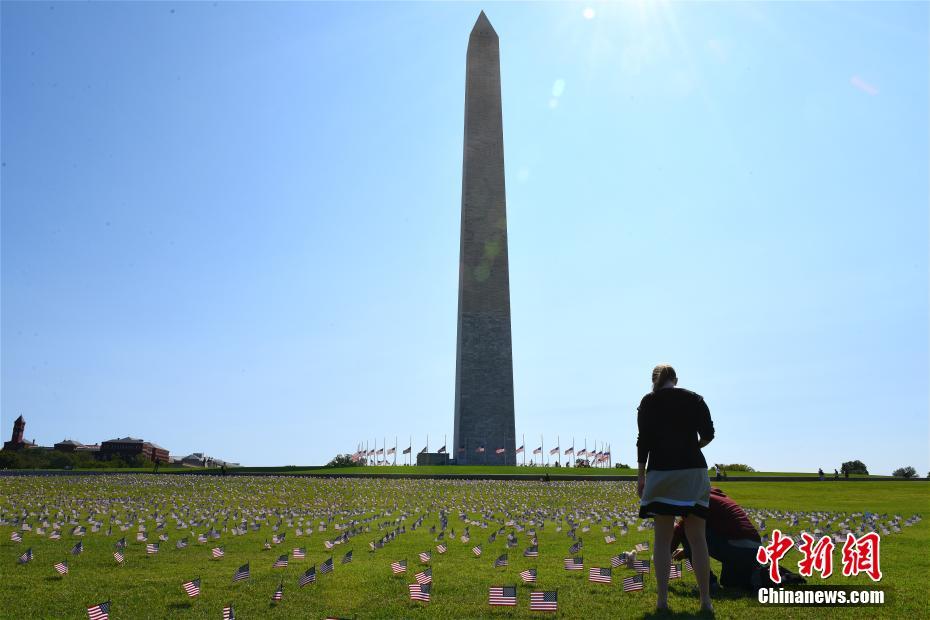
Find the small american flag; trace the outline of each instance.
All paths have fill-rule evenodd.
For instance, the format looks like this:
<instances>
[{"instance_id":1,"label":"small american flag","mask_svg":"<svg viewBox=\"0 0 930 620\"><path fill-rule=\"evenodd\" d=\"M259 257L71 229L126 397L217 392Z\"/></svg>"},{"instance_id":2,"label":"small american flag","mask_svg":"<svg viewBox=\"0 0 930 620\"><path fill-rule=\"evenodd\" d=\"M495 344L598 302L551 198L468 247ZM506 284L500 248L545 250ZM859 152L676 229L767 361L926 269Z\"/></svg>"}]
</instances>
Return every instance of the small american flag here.
<instances>
[{"instance_id":1,"label":"small american flag","mask_svg":"<svg viewBox=\"0 0 930 620\"><path fill-rule=\"evenodd\" d=\"M627 564L629 558L628 554L624 552L612 557L611 560L611 565L613 568L617 568L623 565Z\"/></svg>"},{"instance_id":2,"label":"small american flag","mask_svg":"<svg viewBox=\"0 0 930 620\"><path fill-rule=\"evenodd\" d=\"M19 563L23 564L27 563L33 559L33 553L31 548L29 548L21 555L20 555L18 559Z\"/></svg>"},{"instance_id":3,"label":"small american flag","mask_svg":"<svg viewBox=\"0 0 930 620\"><path fill-rule=\"evenodd\" d=\"M611 534L609 534L605 536L605 543L607 544L611 544L617 541L616 537Z\"/></svg>"},{"instance_id":4,"label":"small american flag","mask_svg":"<svg viewBox=\"0 0 930 620\"><path fill-rule=\"evenodd\" d=\"M18 542L16 543L22 542L22 537L20 533L15 531L11 533L10 540L13 542Z\"/></svg>"},{"instance_id":5,"label":"small american flag","mask_svg":"<svg viewBox=\"0 0 930 620\"><path fill-rule=\"evenodd\" d=\"M537 568L530 568L521 572L520 575L521 578L524 583L535 583L537 579Z\"/></svg>"},{"instance_id":6,"label":"small american flag","mask_svg":"<svg viewBox=\"0 0 930 620\"><path fill-rule=\"evenodd\" d=\"M541 446L533 450L533 454L536 455L541 454L542 452L542 448Z\"/></svg>"},{"instance_id":7,"label":"small american flag","mask_svg":"<svg viewBox=\"0 0 930 620\"><path fill-rule=\"evenodd\" d=\"M82 541L80 541L72 547L71 552L72 555L79 555L83 550L83 545Z\"/></svg>"},{"instance_id":8,"label":"small american flag","mask_svg":"<svg viewBox=\"0 0 930 620\"><path fill-rule=\"evenodd\" d=\"M682 575L682 571L681 564L677 564L673 563L670 567L669 579L680 579Z\"/></svg>"},{"instance_id":9,"label":"small american flag","mask_svg":"<svg viewBox=\"0 0 930 620\"><path fill-rule=\"evenodd\" d=\"M235 615L234 610L231 604L223 607L223 617L222 615L223 620L235 620Z\"/></svg>"},{"instance_id":10,"label":"small american flag","mask_svg":"<svg viewBox=\"0 0 930 620\"><path fill-rule=\"evenodd\" d=\"M583 557L575 557L573 558L565 558L563 563L566 570L583 570Z\"/></svg>"},{"instance_id":11,"label":"small american flag","mask_svg":"<svg viewBox=\"0 0 930 620\"><path fill-rule=\"evenodd\" d=\"M200 593L200 587L201 581L199 577L198 579L186 582L182 584L183 589L184 589L188 596L192 598L198 596Z\"/></svg>"},{"instance_id":12,"label":"small american flag","mask_svg":"<svg viewBox=\"0 0 930 620\"><path fill-rule=\"evenodd\" d=\"M508 554L501 554L494 562L494 566L495 568L508 566Z\"/></svg>"},{"instance_id":13,"label":"small american flag","mask_svg":"<svg viewBox=\"0 0 930 620\"><path fill-rule=\"evenodd\" d=\"M556 591L533 591L530 596L530 609L537 611L557 611L558 607Z\"/></svg>"},{"instance_id":14,"label":"small american flag","mask_svg":"<svg viewBox=\"0 0 930 620\"><path fill-rule=\"evenodd\" d=\"M239 567L234 574L232 582L236 582L244 580L248 580L250 577L250 569L248 563Z\"/></svg>"},{"instance_id":15,"label":"small american flag","mask_svg":"<svg viewBox=\"0 0 930 620\"><path fill-rule=\"evenodd\" d=\"M407 572L407 560L401 560L397 562L391 562L391 572L395 574Z\"/></svg>"},{"instance_id":16,"label":"small american flag","mask_svg":"<svg viewBox=\"0 0 930 620\"><path fill-rule=\"evenodd\" d=\"M642 574L639 574L634 576L623 579L623 592L640 591L644 589L644 582Z\"/></svg>"},{"instance_id":17,"label":"small american flag","mask_svg":"<svg viewBox=\"0 0 930 620\"><path fill-rule=\"evenodd\" d=\"M694 570L692 565L691 560L686 558L684 561L684 565L687 571L693 572Z\"/></svg>"},{"instance_id":18,"label":"small american flag","mask_svg":"<svg viewBox=\"0 0 930 620\"><path fill-rule=\"evenodd\" d=\"M497 448L495 451L496 454L502 454L506 452L506 448Z\"/></svg>"},{"instance_id":19,"label":"small american flag","mask_svg":"<svg viewBox=\"0 0 930 620\"><path fill-rule=\"evenodd\" d=\"M202 544L207 542L207 537L205 533L202 533L197 536L197 542Z\"/></svg>"},{"instance_id":20,"label":"small american flag","mask_svg":"<svg viewBox=\"0 0 930 620\"><path fill-rule=\"evenodd\" d=\"M425 584L432 583L432 571L429 567L423 571L416 573L414 577L418 584Z\"/></svg>"},{"instance_id":21,"label":"small american flag","mask_svg":"<svg viewBox=\"0 0 930 620\"><path fill-rule=\"evenodd\" d=\"M422 584L416 583L414 584L409 584L408 587L410 599L425 602L430 602L430 596L431 584Z\"/></svg>"},{"instance_id":22,"label":"small american flag","mask_svg":"<svg viewBox=\"0 0 930 620\"><path fill-rule=\"evenodd\" d=\"M650 560L634 560L633 564L633 568L636 572L641 573L650 573Z\"/></svg>"},{"instance_id":23,"label":"small american flag","mask_svg":"<svg viewBox=\"0 0 930 620\"><path fill-rule=\"evenodd\" d=\"M447 550L447 548L445 544L441 544L437 545L436 549L439 554L444 554Z\"/></svg>"},{"instance_id":24,"label":"small american flag","mask_svg":"<svg viewBox=\"0 0 930 620\"><path fill-rule=\"evenodd\" d=\"M68 566L67 561L62 561L54 565L55 570L61 575L68 574L69 570Z\"/></svg>"},{"instance_id":25,"label":"small american flag","mask_svg":"<svg viewBox=\"0 0 930 620\"><path fill-rule=\"evenodd\" d=\"M323 543L325 548L328 550L332 549L335 545L329 540L324 540Z\"/></svg>"},{"instance_id":26,"label":"small american flag","mask_svg":"<svg viewBox=\"0 0 930 620\"><path fill-rule=\"evenodd\" d=\"M600 583L611 583L612 579L612 572L611 568L607 568L591 567L589 570L589 581Z\"/></svg>"},{"instance_id":27,"label":"small american flag","mask_svg":"<svg viewBox=\"0 0 930 620\"><path fill-rule=\"evenodd\" d=\"M184 537L176 542L176 548L178 549L182 549L187 547L188 545L188 541L187 537Z\"/></svg>"},{"instance_id":28,"label":"small american flag","mask_svg":"<svg viewBox=\"0 0 930 620\"><path fill-rule=\"evenodd\" d=\"M494 586L489 588L488 604L492 606L515 606L517 597L516 586Z\"/></svg>"},{"instance_id":29,"label":"small american flag","mask_svg":"<svg viewBox=\"0 0 930 620\"><path fill-rule=\"evenodd\" d=\"M537 544L527 548L523 553L523 557L538 557L539 553Z\"/></svg>"},{"instance_id":30,"label":"small american flag","mask_svg":"<svg viewBox=\"0 0 930 620\"><path fill-rule=\"evenodd\" d=\"M218 547L212 549L212 557L216 559L224 557L225 553L225 547Z\"/></svg>"},{"instance_id":31,"label":"small american flag","mask_svg":"<svg viewBox=\"0 0 930 620\"><path fill-rule=\"evenodd\" d=\"M482 553L482 549L481 545L478 545L472 548L472 550L473 554L477 557L481 555Z\"/></svg>"},{"instance_id":32,"label":"small american flag","mask_svg":"<svg viewBox=\"0 0 930 620\"><path fill-rule=\"evenodd\" d=\"M117 551L113 553L113 556L115 560L118 564L123 564L124 562L124 557L122 553L118 551Z\"/></svg>"},{"instance_id":33,"label":"small american flag","mask_svg":"<svg viewBox=\"0 0 930 620\"><path fill-rule=\"evenodd\" d=\"M106 601L97 605L86 608L90 620L108 620L110 609L110 602Z\"/></svg>"},{"instance_id":34,"label":"small american flag","mask_svg":"<svg viewBox=\"0 0 930 620\"><path fill-rule=\"evenodd\" d=\"M334 562L332 556L325 561L321 564L319 573L326 574L334 571Z\"/></svg>"},{"instance_id":35,"label":"small american flag","mask_svg":"<svg viewBox=\"0 0 930 620\"><path fill-rule=\"evenodd\" d=\"M641 553L649 550L649 543L647 541L636 544L634 551Z\"/></svg>"},{"instance_id":36,"label":"small american flag","mask_svg":"<svg viewBox=\"0 0 930 620\"><path fill-rule=\"evenodd\" d=\"M271 600L275 602L280 602L283 598L283 586L284 588L283 581L276 590L273 595Z\"/></svg>"},{"instance_id":37,"label":"small american flag","mask_svg":"<svg viewBox=\"0 0 930 620\"><path fill-rule=\"evenodd\" d=\"M570 554L574 554L581 550L583 543L581 539L580 539L576 542L569 548L568 553Z\"/></svg>"},{"instance_id":38,"label":"small american flag","mask_svg":"<svg viewBox=\"0 0 930 620\"><path fill-rule=\"evenodd\" d=\"M296 559L304 559L306 556L306 549L302 547L301 548L297 548L293 549L293 557Z\"/></svg>"},{"instance_id":39,"label":"small american flag","mask_svg":"<svg viewBox=\"0 0 930 620\"><path fill-rule=\"evenodd\" d=\"M311 583L315 582L316 578L316 571L315 566L311 566L308 570L303 573L299 578L298 583L301 588Z\"/></svg>"},{"instance_id":40,"label":"small american flag","mask_svg":"<svg viewBox=\"0 0 930 620\"><path fill-rule=\"evenodd\" d=\"M345 553L341 561L342 564L347 564L352 562L353 556L353 552L354 551L350 550L349 551Z\"/></svg>"},{"instance_id":41,"label":"small american flag","mask_svg":"<svg viewBox=\"0 0 930 620\"><path fill-rule=\"evenodd\" d=\"M159 543L150 543L146 545L146 553L150 555L158 554L159 548Z\"/></svg>"}]
</instances>

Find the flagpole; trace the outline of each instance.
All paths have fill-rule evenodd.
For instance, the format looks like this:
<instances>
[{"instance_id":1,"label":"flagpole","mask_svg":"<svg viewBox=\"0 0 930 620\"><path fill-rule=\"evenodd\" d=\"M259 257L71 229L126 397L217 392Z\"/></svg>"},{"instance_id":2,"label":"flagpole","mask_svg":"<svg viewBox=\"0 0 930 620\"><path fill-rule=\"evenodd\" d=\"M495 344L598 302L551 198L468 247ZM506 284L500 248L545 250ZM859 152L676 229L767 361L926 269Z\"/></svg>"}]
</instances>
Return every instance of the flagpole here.
<instances>
[{"instance_id":1,"label":"flagpole","mask_svg":"<svg viewBox=\"0 0 930 620\"><path fill-rule=\"evenodd\" d=\"M393 463L395 467L396 465L396 454L398 445L397 440L397 436L395 436L395 444L394 461Z\"/></svg>"},{"instance_id":2,"label":"flagpole","mask_svg":"<svg viewBox=\"0 0 930 620\"><path fill-rule=\"evenodd\" d=\"M524 456L523 458L523 462L524 468L526 465L526 451L525 438L525 434L522 434L522 440L523 452Z\"/></svg>"},{"instance_id":3,"label":"flagpole","mask_svg":"<svg viewBox=\"0 0 930 620\"><path fill-rule=\"evenodd\" d=\"M545 466L548 466L548 454L545 450L544 443L544 437L541 433L541 444L542 452L541 456L544 456L545 462Z\"/></svg>"},{"instance_id":4,"label":"flagpole","mask_svg":"<svg viewBox=\"0 0 930 620\"><path fill-rule=\"evenodd\" d=\"M408 459L411 465L412 463L412 435L408 437Z\"/></svg>"}]
</instances>

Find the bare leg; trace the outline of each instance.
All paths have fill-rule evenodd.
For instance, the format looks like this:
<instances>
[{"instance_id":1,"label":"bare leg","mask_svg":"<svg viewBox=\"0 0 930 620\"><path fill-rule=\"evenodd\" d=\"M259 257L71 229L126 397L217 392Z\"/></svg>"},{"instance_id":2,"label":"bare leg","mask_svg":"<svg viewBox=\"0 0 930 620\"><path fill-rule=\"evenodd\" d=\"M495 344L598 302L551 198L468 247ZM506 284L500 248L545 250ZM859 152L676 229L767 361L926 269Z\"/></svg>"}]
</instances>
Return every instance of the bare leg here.
<instances>
[{"instance_id":1,"label":"bare leg","mask_svg":"<svg viewBox=\"0 0 930 620\"><path fill-rule=\"evenodd\" d=\"M705 536L705 520L694 515L690 515L684 519L684 530L692 552L692 564L699 588L702 610L712 611L713 607L709 592L709 576L710 572L708 548Z\"/></svg>"},{"instance_id":2,"label":"bare leg","mask_svg":"<svg viewBox=\"0 0 930 620\"><path fill-rule=\"evenodd\" d=\"M671 515L656 515L654 519L654 544L653 555L657 588L657 609L664 609L668 607L668 587L671 558L671 541L673 533L675 517Z\"/></svg>"}]
</instances>

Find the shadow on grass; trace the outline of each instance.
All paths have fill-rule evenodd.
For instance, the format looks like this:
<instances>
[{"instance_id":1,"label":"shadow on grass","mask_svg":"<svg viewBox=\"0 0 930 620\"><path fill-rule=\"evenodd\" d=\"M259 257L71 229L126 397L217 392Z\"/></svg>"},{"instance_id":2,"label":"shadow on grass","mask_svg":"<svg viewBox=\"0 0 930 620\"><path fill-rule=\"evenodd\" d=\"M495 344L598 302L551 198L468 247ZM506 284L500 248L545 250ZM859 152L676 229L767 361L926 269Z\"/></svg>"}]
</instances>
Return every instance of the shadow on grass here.
<instances>
[{"instance_id":1,"label":"shadow on grass","mask_svg":"<svg viewBox=\"0 0 930 620\"><path fill-rule=\"evenodd\" d=\"M192 603L188 601L183 602L179 602L168 604L168 608L173 610L188 609L193 607Z\"/></svg>"},{"instance_id":2,"label":"shadow on grass","mask_svg":"<svg viewBox=\"0 0 930 620\"><path fill-rule=\"evenodd\" d=\"M674 618L678 619L683 618L696 618L711 619L716 617L714 612L706 611L693 612L677 611L670 609L665 610L658 610L644 614L642 617L644 620L648 619L663 620Z\"/></svg>"}]
</instances>

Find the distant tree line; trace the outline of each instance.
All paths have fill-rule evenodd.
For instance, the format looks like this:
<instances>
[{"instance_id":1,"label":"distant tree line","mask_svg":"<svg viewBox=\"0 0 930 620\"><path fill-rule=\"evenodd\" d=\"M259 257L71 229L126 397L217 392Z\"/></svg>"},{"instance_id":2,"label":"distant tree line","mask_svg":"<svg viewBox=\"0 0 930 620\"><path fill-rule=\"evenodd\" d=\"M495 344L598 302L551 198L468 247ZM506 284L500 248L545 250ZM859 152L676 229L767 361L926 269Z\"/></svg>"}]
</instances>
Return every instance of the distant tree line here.
<instances>
[{"instance_id":1,"label":"distant tree line","mask_svg":"<svg viewBox=\"0 0 930 620\"><path fill-rule=\"evenodd\" d=\"M91 452L64 452L55 450L39 449L23 449L21 450L6 450L0 451L0 469L103 469L153 466L153 462L141 455L126 458L115 456L108 460L97 460Z\"/></svg>"}]
</instances>

